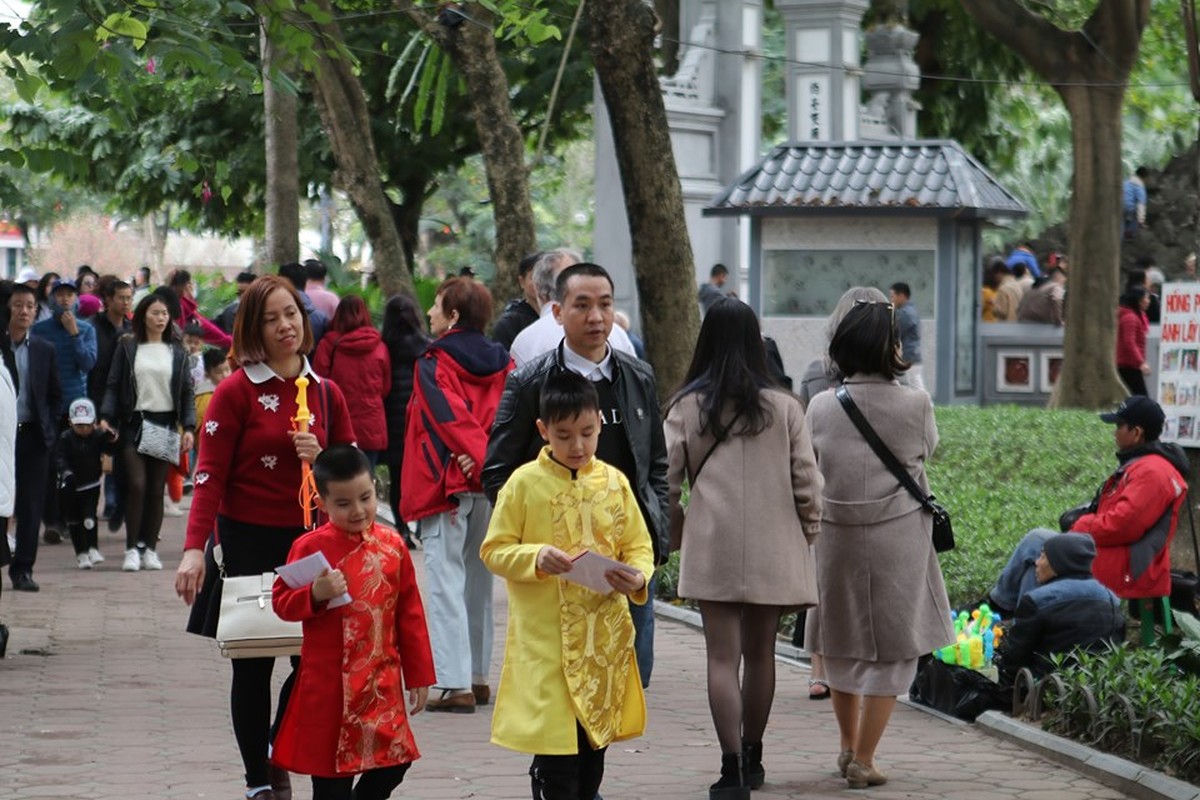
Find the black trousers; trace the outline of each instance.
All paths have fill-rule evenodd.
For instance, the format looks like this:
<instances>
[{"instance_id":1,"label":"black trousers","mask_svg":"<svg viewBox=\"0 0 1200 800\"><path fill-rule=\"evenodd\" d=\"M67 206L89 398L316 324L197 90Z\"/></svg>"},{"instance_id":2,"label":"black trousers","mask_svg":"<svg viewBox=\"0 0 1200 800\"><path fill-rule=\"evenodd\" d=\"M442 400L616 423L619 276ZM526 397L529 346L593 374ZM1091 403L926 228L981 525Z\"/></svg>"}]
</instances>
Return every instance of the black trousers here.
<instances>
[{"instance_id":1,"label":"black trousers","mask_svg":"<svg viewBox=\"0 0 1200 800\"><path fill-rule=\"evenodd\" d=\"M68 528L73 546L76 554L86 553L89 548L98 548L97 521L97 507L101 490L100 485L80 491L68 486L60 491L60 505L64 521Z\"/></svg>"},{"instance_id":2,"label":"black trousers","mask_svg":"<svg viewBox=\"0 0 1200 800\"><path fill-rule=\"evenodd\" d=\"M369 770L359 776L358 784L352 788L353 776L333 778L312 777L313 793L313 800L386 800L391 797L393 790L400 785L410 765L406 763L397 765Z\"/></svg>"},{"instance_id":3,"label":"black trousers","mask_svg":"<svg viewBox=\"0 0 1200 800\"><path fill-rule=\"evenodd\" d=\"M246 658L230 660L233 671L230 697L232 724L245 771L246 786L250 788L269 785L268 748L278 729L288 702L300 661L299 657L290 657L292 670L282 686L273 724L271 720L271 680L276 658Z\"/></svg>"},{"instance_id":4,"label":"black trousers","mask_svg":"<svg viewBox=\"0 0 1200 800\"><path fill-rule=\"evenodd\" d=\"M46 447L40 424L36 423L26 423L18 427L15 450L16 488L14 515L17 519L16 526L16 547L9 569L10 576L14 578L21 574L31 575L37 558L38 538L47 491L47 479L49 475L49 451ZM0 525L0 534L7 535L9 520L4 520Z\"/></svg>"},{"instance_id":5,"label":"black trousers","mask_svg":"<svg viewBox=\"0 0 1200 800\"><path fill-rule=\"evenodd\" d=\"M1118 367L1118 371L1119 375L1132 395L1148 395L1147 387L1145 381L1145 377L1139 368L1129 367Z\"/></svg>"},{"instance_id":6,"label":"black trousers","mask_svg":"<svg viewBox=\"0 0 1200 800\"><path fill-rule=\"evenodd\" d=\"M585 731L577 722L578 753L573 755L535 755L530 768L532 795L533 800L592 800L596 797L603 778L605 753L607 748L593 749L588 741Z\"/></svg>"}]
</instances>

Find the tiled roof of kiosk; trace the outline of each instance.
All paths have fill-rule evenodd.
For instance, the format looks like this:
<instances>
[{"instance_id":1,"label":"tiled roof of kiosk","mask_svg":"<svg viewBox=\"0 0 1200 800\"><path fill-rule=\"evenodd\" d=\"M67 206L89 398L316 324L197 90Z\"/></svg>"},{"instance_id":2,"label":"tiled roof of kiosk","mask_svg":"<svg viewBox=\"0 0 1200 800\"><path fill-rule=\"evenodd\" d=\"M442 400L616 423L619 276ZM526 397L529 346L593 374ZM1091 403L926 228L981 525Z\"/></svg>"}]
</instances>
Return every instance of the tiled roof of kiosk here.
<instances>
[{"instance_id":1,"label":"tiled roof of kiosk","mask_svg":"<svg viewBox=\"0 0 1200 800\"><path fill-rule=\"evenodd\" d=\"M803 213L805 209L839 210L920 209L939 211L972 210L976 216L1025 216L1029 210L955 141L915 141L905 142L798 143L776 146L763 160L715 198L704 212L710 215L751 214L770 215L775 209L785 214Z\"/></svg>"}]
</instances>

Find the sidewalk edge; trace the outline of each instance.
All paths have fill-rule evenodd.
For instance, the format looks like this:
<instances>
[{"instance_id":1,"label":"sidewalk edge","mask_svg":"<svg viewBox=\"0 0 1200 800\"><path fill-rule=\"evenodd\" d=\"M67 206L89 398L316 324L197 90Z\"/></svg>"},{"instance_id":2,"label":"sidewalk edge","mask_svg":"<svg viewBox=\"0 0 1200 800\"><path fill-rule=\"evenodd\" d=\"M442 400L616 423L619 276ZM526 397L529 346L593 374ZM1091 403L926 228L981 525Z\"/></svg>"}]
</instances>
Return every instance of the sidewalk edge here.
<instances>
[{"instance_id":1,"label":"sidewalk edge","mask_svg":"<svg viewBox=\"0 0 1200 800\"><path fill-rule=\"evenodd\" d=\"M988 711L978 717L975 724L983 733L1009 741L1074 770L1098 782L1142 800L1200 800L1200 788L1116 756L1100 752L1084 745L1045 731L1038 727L1017 720L997 711Z\"/></svg>"}]
</instances>

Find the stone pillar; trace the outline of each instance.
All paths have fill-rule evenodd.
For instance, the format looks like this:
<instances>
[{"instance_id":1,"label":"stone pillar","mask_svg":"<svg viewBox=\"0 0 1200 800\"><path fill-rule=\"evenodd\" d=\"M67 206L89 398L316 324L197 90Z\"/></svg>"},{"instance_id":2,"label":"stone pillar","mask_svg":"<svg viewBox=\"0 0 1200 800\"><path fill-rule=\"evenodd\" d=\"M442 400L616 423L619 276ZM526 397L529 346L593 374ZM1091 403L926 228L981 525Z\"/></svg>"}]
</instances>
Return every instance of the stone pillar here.
<instances>
[{"instance_id":1,"label":"stone pillar","mask_svg":"<svg viewBox=\"0 0 1200 800\"><path fill-rule=\"evenodd\" d=\"M793 141L816 141L831 142L851 141L859 139L860 95L860 52L861 20L869 4L867 0L776 0L776 8L785 19L788 58L786 90L789 122L789 138Z\"/></svg>"},{"instance_id":2,"label":"stone pillar","mask_svg":"<svg viewBox=\"0 0 1200 800\"><path fill-rule=\"evenodd\" d=\"M920 35L898 23L876 27L865 35L867 58L862 77L863 89L869 94L868 107L886 120L892 136L904 140L917 139L917 113L921 106L912 98L920 83L920 70L912 56Z\"/></svg>"}]
</instances>

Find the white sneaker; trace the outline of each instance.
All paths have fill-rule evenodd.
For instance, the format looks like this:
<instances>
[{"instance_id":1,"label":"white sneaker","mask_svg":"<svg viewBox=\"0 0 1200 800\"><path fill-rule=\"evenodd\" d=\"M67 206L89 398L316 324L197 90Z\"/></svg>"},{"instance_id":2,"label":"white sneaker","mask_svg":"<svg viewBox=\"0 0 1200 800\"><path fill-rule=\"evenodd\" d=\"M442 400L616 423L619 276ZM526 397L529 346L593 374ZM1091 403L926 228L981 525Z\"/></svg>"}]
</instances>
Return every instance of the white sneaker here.
<instances>
[{"instance_id":1,"label":"white sneaker","mask_svg":"<svg viewBox=\"0 0 1200 800\"><path fill-rule=\"evenodd\" d=\"M94 565L105 561L105 557L100 552L97 548L89 548L88 555L92 564Z\"/></svg>"},{"instance_id":2,"label":"white sneaker","mask_svg":"<svg viewBox=\"0 0 1200 800\"><path fill-rule=\"evenodd\" d=\"M169 517L183 517L183 512L179 504L173 501L169 498L165 498L163 510L164 516Z\"/></svg>"},{"instance_id":3,"label":"white sneaker","mask_svg":"<svg viewBox=\"0 0 1200 800\"><path fill-rule=\"evenodd\" d=\"M92 569L93 563L88 553L79 553L77 556L77 561L78 569L83 570L88 570Z\"/></svg>"},{"instance_id":4,"label":"white sneaker","mask_svg":"<svg viewBox=\"0 0 1200 800\"><path fill-rule=\"evenodd\" d=\"M164 566L154 550L148 549L141 553L141 567L145 570L162 570Z\"/></svg>"},{"instance_id":5,"label":"white sneaker","mask_svg":"<svg viewBox=\"0 0 1200 800\"><path fill-rule=\"evenodd\" d=\"M124 561L122 566L122 570L131 572L140 570L142 565L140 556L136 548L132 548L125 551Z\"/></svg>"}]
</instances>

